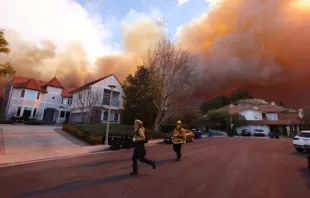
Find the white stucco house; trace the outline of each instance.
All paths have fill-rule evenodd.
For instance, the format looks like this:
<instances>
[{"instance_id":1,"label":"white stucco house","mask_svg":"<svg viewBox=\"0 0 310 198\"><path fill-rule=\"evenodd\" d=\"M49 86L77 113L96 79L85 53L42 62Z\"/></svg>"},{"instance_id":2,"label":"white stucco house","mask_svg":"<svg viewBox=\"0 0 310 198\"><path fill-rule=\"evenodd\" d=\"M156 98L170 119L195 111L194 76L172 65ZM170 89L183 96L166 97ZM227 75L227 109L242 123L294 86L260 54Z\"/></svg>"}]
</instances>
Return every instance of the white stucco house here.
<instances>
[{"instance_id":1,"label":"white stucco house","mask_svg":"<svg viewBox=\"0 0 310 198\"><path fill-rule=\"evenodd\" d=\"M78 123L83 121L83 112L88 111L83 109L83 105L86 101L90 102L94 102L94 97L99 98L96 101L96 107L99 107L100 111L94 116L97 121L102 122L107 122L108 116L108 112L110 100L111 92L111 85L115 87L112 89L111 109L110 122L115 123L120 123L120 111L123 107L123 91L122 86L116 76L112 74L86 84L78 88L71 91L70 94L72 94L72 104L70 107L71 114L70 119L70 123ZM85 105L86 109L89 106ZM84 120L85 118L85 112L84 114Z\"/></svg>"},{"instance_id":2,"label":"white stucco house","mask_svg":"<svg viewBox=\"0 0 310 198\"><path fill-rule=\"evenodd\" d=\"M240 106L230 105L228 110L230 115L237 114L243 115L248 122L248 125L239 127L236 130L239 135L243 129L247 129L251 131L252 134L254 134L255 129L263 130L266 136L272 131L276 130L280 131L282 134L286 133L289 137L290 132L294 132L299 131L300 120L298 114L285 114L281 112L281 108L273 103L270 105L255 105L257 106L252 105Z\"/></svg>"},{"instance_id":3,"label":"white stucco house","mask_svg":"<svg viewBox=\"0 0 310 198\"><path fill-rule=\"evenodd\" d=\"M68 93L74 88L67 88L62 86L56 77L47 82L39 80L33 78L29 78L22 76L15 76L15 73L9 76L7 84L5 89L4 104L2 109L5 119L9 119L14 116L15 117L22 117L23 120L27 120L29 118L36 118L37 120L41 120L46 124L59 124L64 122L70 117L69 107L71 104L71 94Z\"/></svg>"}]
</instances>

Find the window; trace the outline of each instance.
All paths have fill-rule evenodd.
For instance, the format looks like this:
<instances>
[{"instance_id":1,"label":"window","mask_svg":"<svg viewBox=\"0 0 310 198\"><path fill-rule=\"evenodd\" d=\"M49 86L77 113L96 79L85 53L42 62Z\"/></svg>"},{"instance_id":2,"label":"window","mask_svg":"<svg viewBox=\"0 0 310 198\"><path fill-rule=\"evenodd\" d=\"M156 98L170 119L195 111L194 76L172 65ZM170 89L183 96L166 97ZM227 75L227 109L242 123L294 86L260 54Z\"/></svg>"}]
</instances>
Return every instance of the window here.
<instances>
[{"instance_id":1,"label":"window","mask_svg":"<svg viewBox=\"0 0 310 198\"><path fill-rule=\"evenodd\" d=\"M17 116L20 116L21 112L21 107L18 107L17 114Z\"/></svg>"},{"instance_id":2,"label":"window","mask_svg":"<svg viewBox=\"0 0 310 198\"><path fill-rule=\"evenodd\" d=\"M55 96L53 96L52 99L55 99Z\"/></svg>"},{"instance_id":3,"label":"window","mask_svg":"<svg viewBox=\"0 0 310 198\"><path fill-rule=\"evenodd\" d=\"M37 99L40 99L40 92L37 92Z\"/></svg>"},{"instance_id":4,"label":"window","mask_svg":"<svg viewBox=\"0 0 310 198\"><path fill-rule=\"evenodd\" d=\"M26 98L31 100L35 100L35 99L37 96L37 91L31 90L27 90L26 94Z\"/></svg>"},{"instance_id":5,"label":"window","mask_svg":"<svg viewBox=\"0 0 310 198\"><path fill-rule=\"evenodd\" d=\"M72 99L70 99L72 98L68 99L68 105L71 105L72 103Z\"/></svg>"},{"instance_id":6,"label":"window","mask_svg":"<svg viewBox=\"0 0 310 198\"><path fill-rule=\"evenodd\" d=\"M24 97L25 95L25 90L21 90L21 97Z\"/></svg>"},{"instance_id":7,"label":"window","mask_svg":"<svg viewBox=\"0 0 310 198\"><path fill-rule=\"evenodd\" d=\"M34 107L33 116L31 117L36 117L36 113L37 109L35 108Z\"/></svg>"},{"instance_id":8,"label":"window","mask_svg":"<svg viewBox=\"0 0 310 198\"><path fill-rule=\"evenodd\" d=\"M103 103L101 104L105 105L109 105L110 101L110 97L111 91L107 89L104 89L103 98Z\"/></svg>"},{"instance_id":9,"label":"window","mask_svg":"<svg viewBox=\"0 0 310 198\"><path fill-rule=\"evenodd\" d=\"M68 99L66 98L62 98L62 104L68 104Z\"/></svg>"},{"instance_id":10,"label":"window","mask_svg":"<svg viewBox=\"0 0 310 198\"><path fill-rule=\"evenodd\" d=\"M82 99L82 93L79 93L78 95L78 99Z\"/></svg>"},{"instance_id":11,"label":"window","mask_svg":"<svg viewBox=\"0 0 310 198\"><path fill-rule=\"evenodd\" d=\"M108 112L106 111L105 110L103 120L106 121L108 120Z\"/></svg>"},{"instance_id":12,"label":"window","mask_svg":"<svg viewBox=\"0 0 310 198\"><path fill-rule=\"evenodd\" d=\"M60 114L60 118L64 118L65 116L65 111L61 111Z\"/></svg>"},{"instance_id":13,"label":"window","mask_svg":"<svg viewBox=\"0 0 310 198\"><path fill-rule=\"evenodd\" d=\"M119 113L115 112L114 115L114 122L118 122Z\"/></svg>"}]
</instances>

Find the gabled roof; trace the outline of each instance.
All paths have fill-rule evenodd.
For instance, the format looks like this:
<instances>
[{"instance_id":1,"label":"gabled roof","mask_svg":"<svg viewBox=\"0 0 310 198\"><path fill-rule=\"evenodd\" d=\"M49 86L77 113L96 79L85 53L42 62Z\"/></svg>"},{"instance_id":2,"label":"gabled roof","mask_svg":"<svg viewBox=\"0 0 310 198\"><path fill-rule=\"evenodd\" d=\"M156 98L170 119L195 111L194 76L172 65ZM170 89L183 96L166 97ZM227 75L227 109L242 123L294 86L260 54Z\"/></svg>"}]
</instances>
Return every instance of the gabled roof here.
<instances>
[{"instance_id":1,"label":"gabled roof","mask_svg":"<svg viewBox=\"0 0 310 198\"><path fill-rule=\"evenodd\" d=\"M62 94L60 94L64 97L70 97L73 95L69 93L77 88L65 88L62 90Z\"/></svg>"},{"instance_id":2,"label":"gabled roof","mask_svg":"<svg viewBox=\"0 0 310 198\"><path fill-rule=\"evenodd\" d=\"M112 76L114 76L118 82L120 84L121 84L117 77L113 74L106 76L90 82L82 86L71 91L70 94L71 94L80 90L82 90L89 87L90 86L97 83L98 82L99 82Z\"/></svg>"},{"instance_id":3,"label":"gabled roof","mask_svg":"<svg viewBox=\"0 0 310 198\"><path fill-rule=\"evenodd\" d=\"M31 78L32 79L28 79L26 82L22 82L16 83L16 82L12 85L16 88L22 88L34 90L40 91L46 93L47 91L41 87L39 83L35 79ZM13 81L14 83L14 80Z\"/></svg>"},{"instance_id":4,"label":"gabled roof","mask_svg":"<svg viewBox=\"0 0 310 198\"><path fill-rule=\"evenodd\" d=\"M281 110L278 106L274 105L258 105L256 106L233 106L228 109L230 114L234 114L249 110L258 111L265 113L273 113L280 112Z\"/></svg>"},{"instance_id":5,"label":"gabled roof","mask_svg":"<svg viewBox=\"0 0 310 198\"><path fill-rule=\"evenodd\" d=\"M64 88L60 83L56 77L54 77L47 83L46 84L44 87L50 86L60 88L64 89L62 88Z\"/></svg>"},{"instance_id":6,"label":"gabled roof","mask_svg":"<svg viewBox=\"0 0 310 198\"><path fill-rule=\"evenodd\" d=\"M64 88L62 87L57 78L55 78L55 77L48 82L43 81L31 78L29 78L22 76L14 76L13 81L13 87L15 88L19 88L30 89L43 92L43 93L47 93L46 88L46 86L51 86L61 88L63 88L62 93L62 96L65 97L71 97L71 96L70 92L77 88Z\"/></svg>"}]
</instances>

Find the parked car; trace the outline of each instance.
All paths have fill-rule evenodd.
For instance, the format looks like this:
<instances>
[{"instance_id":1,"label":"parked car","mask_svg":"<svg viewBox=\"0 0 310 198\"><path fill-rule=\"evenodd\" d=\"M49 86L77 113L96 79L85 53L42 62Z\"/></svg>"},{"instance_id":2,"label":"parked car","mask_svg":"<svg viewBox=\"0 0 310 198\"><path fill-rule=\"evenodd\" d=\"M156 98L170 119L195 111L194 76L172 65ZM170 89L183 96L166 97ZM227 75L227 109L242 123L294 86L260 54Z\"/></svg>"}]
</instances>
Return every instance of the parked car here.
<instances>
[{"instance_id":1,"label":"parked car","mask_svg":"<svg viewBox=\"0 0 310 198\"><path fill-rule=\"evenodd\" d=\"M248 129L243 129L241 132L241 136L251 136L252 135L250 130Z\"/></svg>"},{"instance_id":2,"label":"parked car","mask_svg":"<svg viewBox=\"0 0 310 198\"><path fill-rule=\"evenodd\" d=\"M198 139L202 138L202 130L198 128L194 128L191 130L194 134L194 138L196 139Z\"/></svg>"},{"instance_id":3,"label":"parked car","mask_svg":"<svg viewBox=\"0 0 310 198\"><path fill-rule=\"evenodd\" d=\"M265 135L265 134L264 130L260 129L254 129L254 136L264 137Z\"/></svg>"},{"instance_id":4,"label":"parked car","mask_svg":"<svg viewBox=\"0 0 310 198\"><path fill-rule=\"evenodd\" d=\"M166 143L172 143L172 138L173 132L176 127L176 125L174 124L164 124L166 125L162 125L159 130L163 135L163 142ZM190 129L190 127L186 125L182 125L182 126L185 130L186 136L186 142L193 142L195 135Z\"/></svg>"},{"instance_id":5,"label":"parked car","mask_svg":"<svg viewBox=\"0 0 310 198\"><path fill-rule=\"evenodd\" d=\"M293 140L293 144L295 148L298 152L303 152L305 148L305 146L310 145L310 131L302 131L300 132L295 136Z\"/></svg>"}]
</instances>

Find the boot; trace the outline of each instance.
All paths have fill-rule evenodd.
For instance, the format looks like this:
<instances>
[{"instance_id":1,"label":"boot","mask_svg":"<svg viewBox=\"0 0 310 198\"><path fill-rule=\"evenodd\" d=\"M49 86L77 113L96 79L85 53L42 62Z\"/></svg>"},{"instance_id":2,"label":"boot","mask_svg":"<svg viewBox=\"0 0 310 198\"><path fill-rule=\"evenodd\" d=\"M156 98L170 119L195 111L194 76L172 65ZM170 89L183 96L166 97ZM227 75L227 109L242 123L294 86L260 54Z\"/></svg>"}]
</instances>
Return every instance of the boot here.
<instances>
[{"instance_id":1,"label":"boot","mask_svg":"<svg viewBox=\"0 0 310 198\"><path fill-rule=\"evenodd\" d=\"M152 165L153 169L156 169L156 166L155 161L152 161Z\"/></svg>"},{"instance_id":2,"label":"boot","mask_svg":"<svg viewBox=\"0 0 310 198\"><path fill-rule=\"evenodd\" d=\"M139 173L134 171L130 173L130 176L139 175L137 174Z\"/></svg>"}]
</instances>

